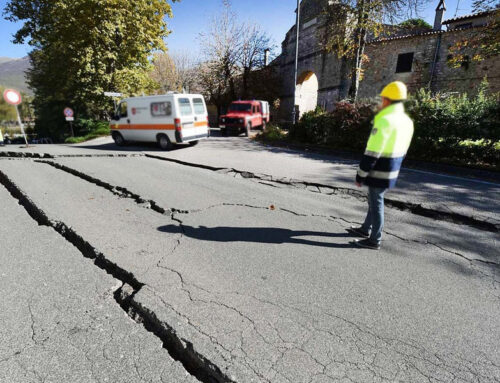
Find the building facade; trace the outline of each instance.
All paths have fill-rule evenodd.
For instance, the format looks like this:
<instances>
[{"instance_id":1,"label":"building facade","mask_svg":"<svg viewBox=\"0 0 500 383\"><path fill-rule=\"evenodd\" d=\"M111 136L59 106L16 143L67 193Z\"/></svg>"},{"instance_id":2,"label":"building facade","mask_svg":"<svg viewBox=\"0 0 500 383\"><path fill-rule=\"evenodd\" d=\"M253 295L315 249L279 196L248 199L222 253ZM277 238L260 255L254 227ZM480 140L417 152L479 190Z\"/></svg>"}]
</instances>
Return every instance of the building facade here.
<instances>
[{"instance_id":1,"label":"building facade","mask_svg":"<svg viewBox=\"0 0 500 383\"><path fill-rule=\"evenodd\" d=\"M387 83L397 80L403 81L408 85L410 92L422 88L430 89L435 92L473 92L486 76L493 92L500 91L500 61L497 56L480 62L465 60L459 68L449 65L450 49L458 42L468 39L488 22L489 13L484 12L443 21L446 8L443 0L437 6L435 24L432 30L399 31L383 38L373 39L368 42L365 51L368 61L363 67L363 78L360 84L359 95L360 99L376 97ZM296 26L291 28L282 44L282 53L274 63L283 81L280 118L288 121L292 115L293 105L297 105L300 114L312 110L318 105L328 110L332 109L335 103L345 96L345 91L349 86L345 66L335 53L327 53L322 47L322 29L325 23L324 9L332 2L328 0L302 0L301 7L298 76L296 95L294 103L294 80L296 41Z\"/></svg>"}]
</instances>

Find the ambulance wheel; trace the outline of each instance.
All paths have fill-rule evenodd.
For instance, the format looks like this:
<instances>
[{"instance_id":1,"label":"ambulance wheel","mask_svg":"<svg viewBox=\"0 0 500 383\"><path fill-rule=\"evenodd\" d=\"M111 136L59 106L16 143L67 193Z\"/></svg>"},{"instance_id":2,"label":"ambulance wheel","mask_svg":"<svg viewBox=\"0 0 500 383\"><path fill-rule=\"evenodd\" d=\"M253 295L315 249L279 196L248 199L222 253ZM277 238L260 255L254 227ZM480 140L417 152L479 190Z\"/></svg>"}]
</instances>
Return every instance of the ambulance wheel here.
<instances>
[{"instance_id":1,"label":"ambulance wheel","mask_svg":"<svg viewBox=\"0 0 500 383\"><path fill-rule=\"evenodd\" d=\"M250 122L249 122L244 133L246 137L249 137L251 129L252 129L252 126Z\"/></svg>"},{"instance_id":2,"label":"ambulance wheel","mask_svg":"<svg viewBox=\"0 0 500 383\"><path fill-rule=\"evenodd\" d=\"M163 150L169 150L173 149L173 145L168 137L164 134L159 134L161 135L158 135L157 139L159 147Z\"/></svg>"},{"instance_id":3,"label":"ambulance wheel","mask_svg":"<svg viewBox=\"0 0 500 383\"><path fill-rule=\"evenodd\" d=\"M117 146L123 146L127 143L126 142L121 134L122 133L117 132L113 132L112 135L112 137L114 141Z\"/></svg>"},{"instance_id":4,"label":"ambulance wheel","mask_svg":"<svg viewBox=\"0 0 500 383\"><path fill-rule=\"evenodd\" d=\"M197 140L189 142L189 145L192 146L196 146L199 142L200 141Z\"/></svg>"}]
</instances>

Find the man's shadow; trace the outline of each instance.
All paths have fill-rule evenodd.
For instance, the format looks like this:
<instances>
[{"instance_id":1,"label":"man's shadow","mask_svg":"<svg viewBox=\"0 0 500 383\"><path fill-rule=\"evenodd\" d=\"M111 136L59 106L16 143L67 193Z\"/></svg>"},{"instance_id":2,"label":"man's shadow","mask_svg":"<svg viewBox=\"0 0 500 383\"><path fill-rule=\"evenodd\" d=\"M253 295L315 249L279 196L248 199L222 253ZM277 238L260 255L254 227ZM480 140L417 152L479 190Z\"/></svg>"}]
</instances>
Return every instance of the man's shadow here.
<instances>
[{"instance_id":1,"label":"man's shadow","mask_svg":"<svg viewBox=\"0 0 500 383\"><path fill-rule=\"evenodd\" d=\"M203 226L197 227L183 226L183 231L179 226L173 225L166 225L158 228L158 231L166 233L179 234L181 233L190 238L206 241L217 242L247 242L271 244L282 244L286 243L307 245L331 248L353 248L353 244L340 244L316 241L305 239L300 237L348 238L352 236L347 233L335 233L308 231L296 231L288 229L265 227L213 227L211 228Z\"/></svg>"}]
</instances>

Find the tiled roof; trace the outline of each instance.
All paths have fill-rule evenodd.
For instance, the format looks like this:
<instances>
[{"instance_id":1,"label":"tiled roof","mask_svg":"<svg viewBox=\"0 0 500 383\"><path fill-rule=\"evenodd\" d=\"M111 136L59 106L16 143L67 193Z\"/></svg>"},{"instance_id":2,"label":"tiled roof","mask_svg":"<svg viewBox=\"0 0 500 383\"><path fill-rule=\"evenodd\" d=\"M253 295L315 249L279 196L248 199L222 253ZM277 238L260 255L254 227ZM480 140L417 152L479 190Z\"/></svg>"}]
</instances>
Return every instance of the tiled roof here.
<instances>
[{"instance_id":1,"label":"tiled roof","mask_svg":"<svg viewBox=\"0 0 500 383\"><path fill-rule=\"evenodd\" d=\"M369 41L369 43L372 43L390 41L404 39L408 38L424 36L437 35L437 34L446 33L446 31L441 31L432 30L425 32L413 33L402 35L396 35L396 36L380 38Z\"/></svg>"},{"instance_id":2,"label":"tiled roof","mask_svg":"<svg viewBox=\"0 0 500 383\"><path fill-rule=\"evenodd\" d=\"M443 24L448 24L454 22L470 19L474 18L483 17L491 13L492 13L496 12L492 10L488 11L485 11L477 13L471 14L466 15L450 19L444 21Z\"/></svg>"}]
</instances>

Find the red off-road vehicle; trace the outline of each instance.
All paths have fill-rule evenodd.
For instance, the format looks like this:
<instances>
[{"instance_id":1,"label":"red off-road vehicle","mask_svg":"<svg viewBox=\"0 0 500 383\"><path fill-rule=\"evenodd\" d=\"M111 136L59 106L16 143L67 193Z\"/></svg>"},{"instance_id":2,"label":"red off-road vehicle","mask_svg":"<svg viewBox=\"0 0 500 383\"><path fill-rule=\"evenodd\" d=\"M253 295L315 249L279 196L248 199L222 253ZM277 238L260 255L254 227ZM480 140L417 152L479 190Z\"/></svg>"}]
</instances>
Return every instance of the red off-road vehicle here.
<instances>
[{"instance_id":1,"label":"red off-road vehicle","mask_svg":"<svg viewBox=\"0 0 500 383\"><path fill-rule=\"evenodd\" d=\"M265 101L254 101L236 101L231 104L226 115L221 116L219 125L222 135L226 135L230 133L239 134L243 132L246 136L248 136L252 128L260 127L265 130L266 125L270 120L269 103Z\"/></svg>"}]
</instances>

